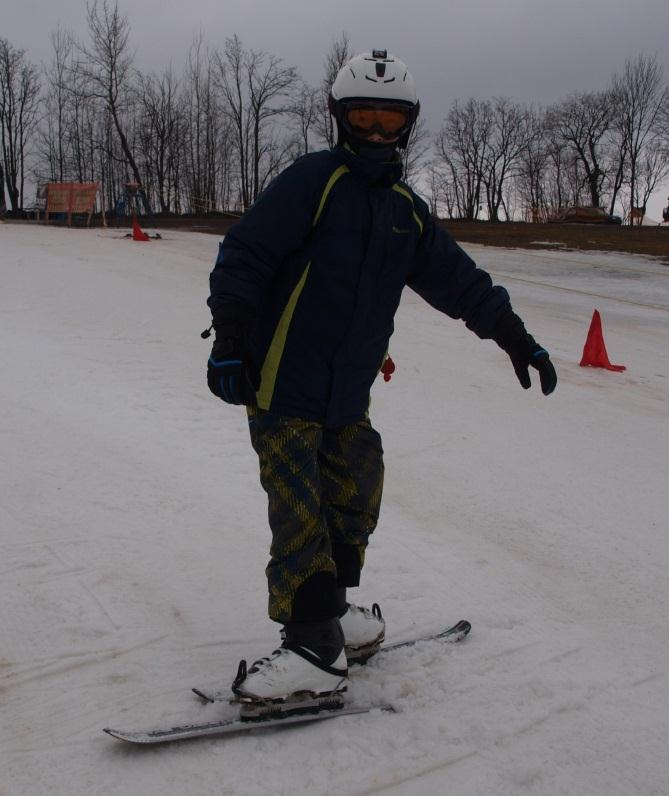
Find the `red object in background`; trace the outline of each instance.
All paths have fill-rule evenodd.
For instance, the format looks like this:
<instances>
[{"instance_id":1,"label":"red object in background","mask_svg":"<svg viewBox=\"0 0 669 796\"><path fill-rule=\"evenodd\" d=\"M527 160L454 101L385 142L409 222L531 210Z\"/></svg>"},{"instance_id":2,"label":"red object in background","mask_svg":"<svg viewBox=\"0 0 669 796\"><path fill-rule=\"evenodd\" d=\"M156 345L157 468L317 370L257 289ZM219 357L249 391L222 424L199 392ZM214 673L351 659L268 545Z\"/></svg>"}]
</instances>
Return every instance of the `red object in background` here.
<instances>
[{"instance_id":1,"label":"red object in background","mask_svg":"<svg viewBox=\"0 0 669 796\"><path fill-rule=\"evenodd\" d=\"M149 236L145 233L143 231L140 227L136 217L133 215L132 234L133 240L138 241L148 241L150 240Z\"/></svg>"},{"instance_id":2,"label":"red object in background","mask_svg":"<svg viewBox=\"0 0 669 796\"><path fill-rule=\"evenodd\" d=\"M600 314L598 310L594 310L584 349L580 365L585 366L598 367L617 372L625 371L627 367L620 365L613 365L609 360L603 336L602 323Z\"/></svg>"},{"instance_id":3,"label":"red object in background","mask_svg":"<svg viewBox=\"0 0 669 796\"><path fill-rule=\"evenodd\" d=\"M388 354L381 368L381 372L383 375L384 381L387 382L391 380L391 375L395 372L396 368L395 364L392 359Z\"/></svg>"}]
</instances>

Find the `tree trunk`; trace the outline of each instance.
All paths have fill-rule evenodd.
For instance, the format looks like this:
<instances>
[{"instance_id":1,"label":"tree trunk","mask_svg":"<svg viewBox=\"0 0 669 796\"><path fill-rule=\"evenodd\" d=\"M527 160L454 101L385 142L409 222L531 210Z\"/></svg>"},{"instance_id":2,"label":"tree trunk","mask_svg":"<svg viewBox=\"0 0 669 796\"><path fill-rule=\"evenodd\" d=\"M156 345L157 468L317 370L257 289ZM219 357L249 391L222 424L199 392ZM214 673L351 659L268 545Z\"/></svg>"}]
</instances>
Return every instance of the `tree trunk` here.
<instances>
[{"instance_id":1,"label":"tree trunk","mask_svg":"<svg viewBox=\"0 0 669 796\"><path fill-rule=\"evenodd\" d=\"M6 213L5 186L5 178L3 166L0 159L0 217Z\"/></svg>"}]
</instances>

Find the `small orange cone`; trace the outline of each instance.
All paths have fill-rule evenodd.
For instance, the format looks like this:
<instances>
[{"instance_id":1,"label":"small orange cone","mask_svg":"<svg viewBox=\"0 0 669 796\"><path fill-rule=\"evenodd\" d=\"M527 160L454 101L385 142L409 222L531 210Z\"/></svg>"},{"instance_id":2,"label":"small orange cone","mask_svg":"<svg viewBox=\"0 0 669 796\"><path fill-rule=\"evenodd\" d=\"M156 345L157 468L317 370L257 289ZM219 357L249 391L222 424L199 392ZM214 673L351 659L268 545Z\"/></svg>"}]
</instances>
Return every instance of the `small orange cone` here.
<instances>
[{"instance_id":1,"label":"small orange cone","mask_svg":"<svg viewBox=\"0 0 669 796\"><path fill-rule=\"evenodd\" d=\"M625 371L627 367L620 365L613 365L609 360L604 340L603 334L601 317L599 311L595 309L592 318L586 341L584 348L580 366L585 366L598 367L617 372Z\"/></svg>"},{"instance_id":2,"label":"small orange cone","mask_svg":"<svg viewBox=\"0 0 669 796\"><path fill-rule=\"evenodd\" d=\"M136 216L133 215L132 234L133 240L138 241L149 241L150 239L148 235L141 229L137 220Z\"/></svg>"}]
</instances>

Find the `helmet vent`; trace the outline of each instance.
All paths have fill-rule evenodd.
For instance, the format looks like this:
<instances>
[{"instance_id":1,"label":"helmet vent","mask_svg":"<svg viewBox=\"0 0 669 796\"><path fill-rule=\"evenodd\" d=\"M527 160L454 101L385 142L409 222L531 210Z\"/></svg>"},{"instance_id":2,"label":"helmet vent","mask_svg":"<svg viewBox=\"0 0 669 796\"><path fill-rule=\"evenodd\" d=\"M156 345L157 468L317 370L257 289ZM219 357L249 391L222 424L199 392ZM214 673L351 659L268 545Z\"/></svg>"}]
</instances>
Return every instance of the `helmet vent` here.
<instances>
[{"instance_id":1,"label":"helmet vent","mask_svg":"<svg viewBox=\"0 0 669 796\"><path fill-rule=\"evenodd\" d=\"M370 81L371 82L377 82L379 81L375 78L374 78L367 75L366 74L365 79Z\"/></svg>"},{"instance_id":2,"label":"helmet vent","mask_svg":"<svg viewBox=\"0 0 669 796\"><path fill-rule=\"evenodd\" d=\"M385 76L386 67L385 63L381 63L377 62L375 65L377 77L382 78Z\"/></svg>"}]
</instances>

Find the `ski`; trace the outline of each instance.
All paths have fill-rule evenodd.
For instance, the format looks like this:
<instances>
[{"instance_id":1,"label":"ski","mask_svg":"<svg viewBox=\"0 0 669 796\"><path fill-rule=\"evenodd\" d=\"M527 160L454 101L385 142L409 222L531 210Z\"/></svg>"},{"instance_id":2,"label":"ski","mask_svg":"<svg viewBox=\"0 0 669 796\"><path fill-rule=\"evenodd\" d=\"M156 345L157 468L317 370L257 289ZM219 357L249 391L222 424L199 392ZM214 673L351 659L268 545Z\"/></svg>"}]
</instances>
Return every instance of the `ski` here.
<instances>
[{"instance_id":1,"label":"ski","mask_svg":"<svg viewBox=\"0 0 669 796\"><path fill-rule=\"evenodd\" d=\"M388 652L399 649L414 646L420 643L436 641L451 643L459 642L467 636L471 630L471 623L466 620L460 620L458 623L442 631L413 638L385 645L383 645L377 654L381 655Z\"/></svg>"},{"instance_id":2,"label":"ski","mask_svg":"<svg viewBox=\"0 0 669 796\"><path fill-rule=\"evenodd\" d=\"M234 734L256 730L263 730L326 720L343 716L364 714L376 711L391 713L396 712L391 705L382 704L378 705L341 707L335 710L321 711L317 713L306 713L290 714L283 717L273 717L254 720L246 720L236 717L210 722L144 730L125 731L112 728L104 728L104 732L116 739L135 744L150 745L199 738Z\"/></svg>"},{"instance_id":3,"label":"ski","mask_svg":"<svg viewBox=\"0 0 669 796\"><path fill-rule=\"evenodd\" d=\"M454 625L438 632L415 637L405 640L383 645L373 658L375 658L399 649L411 647L424 642L432 642L437 641L449 643L459 642L467 636L471 629L471 624L466 620L462 620ZM191 689L195 695L205 702L211 703L231 700L231 693L229 688L222 690L209 687L196 687Z\"/></svg>"},{"instance_id":4,"label":"ski","mask_svg":"<svg viewBox=\"0 0 669 796\"><path fill-rule=\"evenodd\" d=\"M393 706L386 704L362 706L342 706L335 709L314 711L306 707L305 712L288 713L282 716L270 713L252 719L237 717L227 718L216 721L144 730L132 730L128 731L105 727L104 732L116 739L140 745L157 744L196 738L229 735L256 730L263 730L326 720L343 716L366 714L374 711L387 712L395 712ZM384 645L376 655L382 655L395 650L412 647L421 643L437 641L451 643L460 641L468 635L472 625L464 619L452 626L438 632L424 635ZM206 702L230 701L230 692L204 688L194 688L193 691Z\"/></svg>"}]
</instances>

